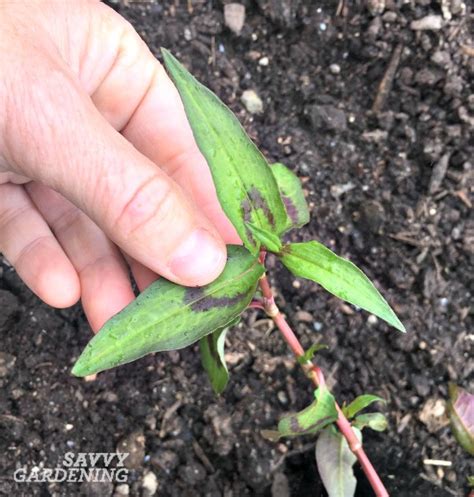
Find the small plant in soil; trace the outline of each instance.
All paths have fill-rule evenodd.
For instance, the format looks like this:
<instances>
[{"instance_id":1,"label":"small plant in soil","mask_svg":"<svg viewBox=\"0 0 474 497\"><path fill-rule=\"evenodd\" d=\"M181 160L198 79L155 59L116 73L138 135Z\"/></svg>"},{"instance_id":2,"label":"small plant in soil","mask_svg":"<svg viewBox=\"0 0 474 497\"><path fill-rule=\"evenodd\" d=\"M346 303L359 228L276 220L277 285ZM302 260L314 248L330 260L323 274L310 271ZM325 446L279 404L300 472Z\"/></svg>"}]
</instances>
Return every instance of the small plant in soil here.
<instances>
[{"instance_id":1,"label":"small plant in soil","mask_svg":"<svg viewBox=\"0 0 474 497\"><path fill-rule=\"evenodd\" d=\"M307 376L314 385L314 399L304 411L281 418L276 430L266 430L262 434L271 440L306 435L316 436L316 458L319 472L330 497L351 497L357 484L351 467L358 460L377 496L388 496L387 491L363 450L361 430L367 427L379 431L386 429L387 421L381 413L360 413L370 405L384 400L374 395L362 395L340 408L326 385L322 371L313 360L321 345L314 345L305 351L276 304L264 264L267 253L273 253L293 275L312 280L337 297L374 314L402 332L404 327L391 308L365 274L351 262L338 256L318 241L299 243L285 243L284 236L288 231L304 226L309 220L309 212L298 178L282 164L269 164L248 136L235 116L212 92L198 82L167 50L162 49L165 64L179 92L196 141L208 163L222 208L242 239L243 246L228 246L228 259L223 273L211 284L197 288L186 288L160 278L127 307L109 320L87 346L72 369L75 376L85 376L130 362L152 352L180 349L199 341L202 362L217 395L225 389L229 377L224 358L225 336L247 308L261 309L273 320Z\"/></svg>"},{"instance_id":2,"label":"small plant in soil","mask_svg":"<svg viewBox=\"0 0 474 497\"><path fill-rule=\"evenodd\" d=\"M450 383L448 388L449 392L449 400L447 403L447 410L450 422L451 430L459 445L468 453L474 457L474 396L458 386L454 383ZM471 489L468 497L474 497L474 476L469 475L467 478L468 485Z\"/></svg>"}]
</instances>

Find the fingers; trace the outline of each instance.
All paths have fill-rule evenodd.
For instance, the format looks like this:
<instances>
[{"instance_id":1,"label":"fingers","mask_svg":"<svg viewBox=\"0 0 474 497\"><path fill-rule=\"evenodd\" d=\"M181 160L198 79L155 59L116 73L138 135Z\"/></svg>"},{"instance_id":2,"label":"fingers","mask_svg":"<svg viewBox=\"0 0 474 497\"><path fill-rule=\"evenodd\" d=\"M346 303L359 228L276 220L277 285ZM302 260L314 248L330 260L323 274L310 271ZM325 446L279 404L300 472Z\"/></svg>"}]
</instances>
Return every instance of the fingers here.
<instances>
[{"instance_id":1,"label":"fingers","mask_svg":"<svg viewBox=\"0 0 474 497\"><path fill-rule=\"evenodd\" d=\"M196 144L177 90L163 68L130 25L124 24L117 14L104 6L104 12L123 26L123 30L117 49L117 55L105 77L92 93L92 100L104 117L145 155L176 180L192 197L198 206L217 228L227 243L239 243L240 241L235 230L224 214L218 201L208 166ZM97 26L98 33L104 31Z\"/></svg>"},{"instance_id":2,"label":"fingers","mask_svg":"<svg viewBox=\"0 0 474 497\"><path fill-rule=\"evenodd\" d=\"M22 187L11 184L2 184L0 188L0 251L15 268L18 274L31 290L47 303L52 306L61 308L73 305L79 299L80 291L79 279L72 265L51 232L48 226L34 206Z\"/></svg>"},{"instance_id":3,"label":"fingers","mask_svg":"<svg viewBox=\"0 0 474 497\"><path fill-rule=\"evenodd\" d=\"M60 192L91 217L113 241L132 257L155 272L178 283L191 286L207 284L218 276L225 265L225 246L215 228L187 197L179 186L107 123L84 93L69 75L68 70L44 58L33 70L28 64L18 69L26 81L38 81L34 92L21 92L12 96L6 95L6 115L11 116L5 142L5 156L15 171L45 184Z\"/></svg>"},{"instance_id":4,"label":"fingers","mask_svg":"<svg viewBox=\"0 0 474 497\"><path fill-rule=\"evenodd\" d=\"M88 217L60 195L48 188L36 183L30 183L26 188L36 206L51 228L76 270L80 280L82 304L86 315L93 331L97 332L108 319L129 304L134 298L126 265L118 249Z\"/></svg>"}]
</instances>

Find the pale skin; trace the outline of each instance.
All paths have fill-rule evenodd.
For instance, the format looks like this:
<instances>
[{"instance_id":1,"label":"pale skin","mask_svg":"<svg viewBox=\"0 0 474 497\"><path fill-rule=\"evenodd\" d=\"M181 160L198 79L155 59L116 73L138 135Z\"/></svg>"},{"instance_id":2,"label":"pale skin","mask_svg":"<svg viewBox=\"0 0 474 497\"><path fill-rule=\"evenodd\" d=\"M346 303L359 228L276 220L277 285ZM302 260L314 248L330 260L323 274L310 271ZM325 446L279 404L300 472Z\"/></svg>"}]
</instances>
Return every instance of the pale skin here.
<instances>
[{"instance_id":1,"label":"pale skin","mask_svg":"<svg viewBox=\"0 0 474 497\"><path fill-rule=\"evenodd\" d=\"M221 273L226 259L225 243L239 243L238 236L219 206L208 167L194 140L177 91L162 67L130 24L110 8L96 1L28 1L8 2L0 0L0 208L0 250L30 289L49 305L60 308L72 305L80 299L92 329L96 331L113 315L134 299L129 273L129 267L141 291L160 275L180 284L194 286L209 283Z\"/></svg>"}]
</instances>

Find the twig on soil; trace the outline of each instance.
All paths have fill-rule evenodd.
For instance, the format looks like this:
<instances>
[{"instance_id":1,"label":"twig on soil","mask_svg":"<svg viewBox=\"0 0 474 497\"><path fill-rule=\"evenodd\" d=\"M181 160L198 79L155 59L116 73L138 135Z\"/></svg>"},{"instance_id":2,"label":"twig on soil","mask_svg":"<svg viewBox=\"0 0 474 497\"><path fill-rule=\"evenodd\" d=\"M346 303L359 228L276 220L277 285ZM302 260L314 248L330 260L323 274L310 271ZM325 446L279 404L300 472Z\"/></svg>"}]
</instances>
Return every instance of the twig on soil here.
<instances>
[{"instance_id":1,"label":"twig on soil","mask_svg":"<svg viewBox=\"0 0 474 497\"><path fill-rule=\"evenodd\" d=\"M400 60L403 48L403 44L398 44L394 50L390 61L388 65L384 75L379 85L377 93L372 107L372 111L376 114L380 113L383 110L392 87L393 82Z\"/></svg>"},{"instance_id":2,"label":"twig on soil","mask_svg":"<svg viewBox=\"0 0 474 497\"><path fill-rule=\"evenodd\" d=\"M336 423L341 433L347 441L349 447L357 458L365 474L377 497L389 497L389 495L376 471L367 456L360 442L347 419L336 402L335 406L338 413L338 418ZM275 303L273 294L266 273L260 278L260 286L263 296L263 300L266 314L272 318L280 331L284 339L292 350L296 357L300 357L304 355L304 350L301 344ZM302 364L303 370L317 387L321 386L325 384L324 376L320 368L311 361ZM266 253L262 251L259 261L264 262Z\"/></svg>"},{"instance_id":3,"label":"twig on soil","mask_svg":"<svg viewBox=\"0 0 474 497\"><path fill-rule=\"evenodd\" d=\"M167 410L164 414L162 420L161 426L159 434L160 438L164 438L166 434L166 432L165 428L168 421L173 415L182 405L182 401L179 399L172 405Z\"/></svg>"},{"instance_id":4,"label":"twig on soil","mask_svg":"<svg viewBox=\"0 0 474 497\"><path fill-rule=\"evenodd\" d=\"M196 455L201 461L208 471L212 474L216 471L214 467L198 442L195 438L193 438L192 443L194 451Z\"/></svg>"}]
</instances>

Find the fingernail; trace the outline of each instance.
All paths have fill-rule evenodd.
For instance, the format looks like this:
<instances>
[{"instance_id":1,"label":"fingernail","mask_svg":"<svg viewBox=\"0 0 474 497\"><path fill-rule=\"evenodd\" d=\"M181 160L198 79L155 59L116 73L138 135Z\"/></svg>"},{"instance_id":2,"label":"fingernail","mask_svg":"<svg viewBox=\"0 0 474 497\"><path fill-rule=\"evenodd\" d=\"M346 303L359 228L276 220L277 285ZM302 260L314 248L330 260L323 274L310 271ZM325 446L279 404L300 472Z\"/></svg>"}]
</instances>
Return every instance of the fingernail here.
<instances>
[{"instance_id":1,"label":"fingernail","mask_svg":"<svg viewBox=\"0 0 474 497\"><path fill-rule=\"evenodd\" d=\"M191 233L177 249L169 265L170 269L177 278L186 284L201 285L209 283L219 275L225 264L226 255L222 244L210 233L204 229L197 229Z\"/></svg>"}]
</instances>

